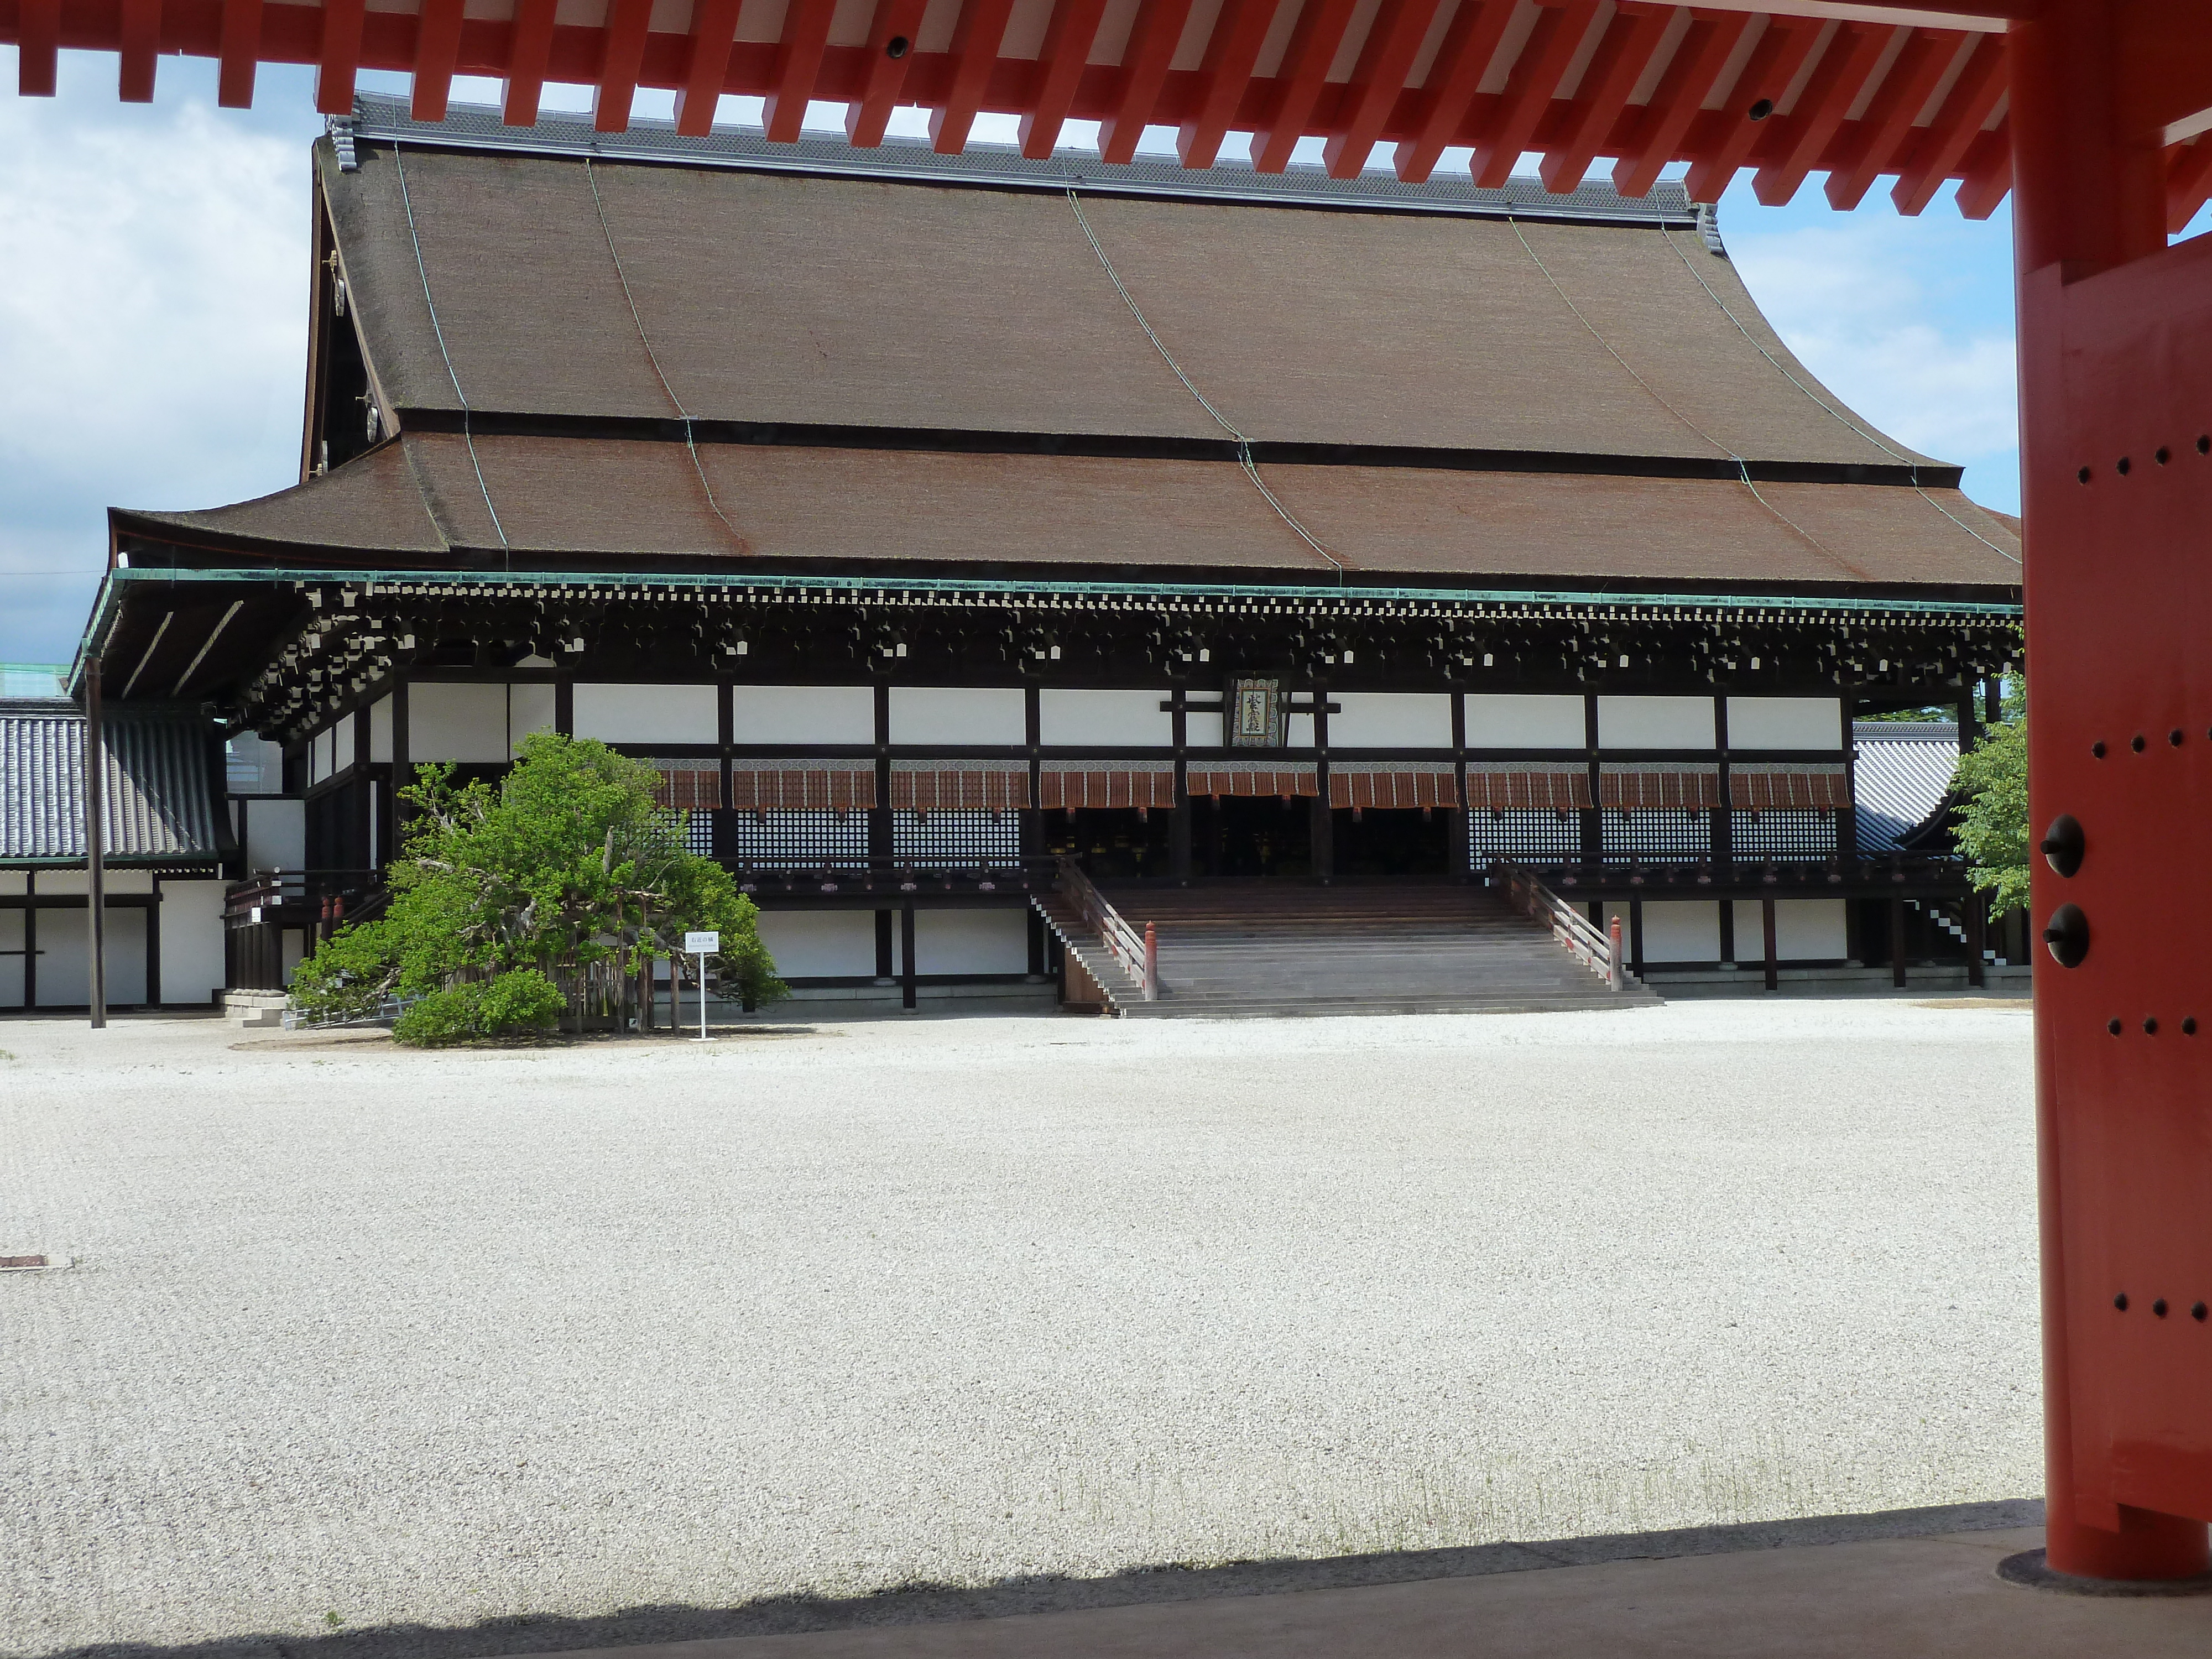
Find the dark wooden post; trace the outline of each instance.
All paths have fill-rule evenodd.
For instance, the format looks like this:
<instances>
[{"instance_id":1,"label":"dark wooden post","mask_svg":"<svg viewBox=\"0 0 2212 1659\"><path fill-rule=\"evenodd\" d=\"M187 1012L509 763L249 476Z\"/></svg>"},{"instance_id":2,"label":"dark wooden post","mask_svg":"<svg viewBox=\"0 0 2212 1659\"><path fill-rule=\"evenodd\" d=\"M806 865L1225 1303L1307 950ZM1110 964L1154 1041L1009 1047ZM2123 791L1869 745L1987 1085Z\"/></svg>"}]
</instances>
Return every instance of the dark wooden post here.
<instances>
[{"instance_id":1,"label":"dark wooden post","mask_svg":"<svg viewBox=\"0 0 2212 1659\"><path fill-rule=\"evenodd\" d=\"M1587 786L1592 805L1580 812L1580 862L1587 866L1601 866L1603 860L1603 797L1601 785L1601 741L1597 696L1595 692L1584 694Z\"/></svg>"},{"instance_id":2,"label":"dark wooden post","mask_svg":"<svg viewBox=\"0 0 2212 1659\"><path fill-rule=\"evenodd\" d=\"M1192 873L1192 831L1189 799L1187 788L1188 714L1188 686L1179 678L1171 689L1171 743L1174 772L1174 811L1170 823L1170 874L1180 885L1188 885Z\"/></svg>"},{"instance_id":3,"label":"dark wooden post","mask_svg":"<svg viewBox=\"0 0 2212 1659\"><path fill-rule=\"evenodd\" d=\"M1449 695L1454 769L1455 805L1449 817L1453 846L1449 868L1462 883L1472 882L1471 831L1467 779L1467 751L1464 695L1455 689Z\"/></svg>"},{"instance_id":4,"label":"dark wooden post","mask_svg":"<svg viewBox=\"0 0 2212 1659\"><path fill-rule=\"evenodd\" d=\"M1907 985L1907 970L1905 939L1905 906L1902 896L1891 898L1889 908L1890 950L1893 987L1902 988Z\"/></svg>"},{"instance_id":5,"label":"dark wooden post","mask_svg":"<svg viewBox=\"0 0 2212 1659\"><path fill-rule=\"evenodd\" d=\"M879 681L872 688L874 740L876 750L876 805L868 813L869 857L871 863L888 868L893 860L896 842L894 814L891 801L892 769L889 752L890 723L889 684ZM884 975L891 972L887 957Z\"/></svg>"},{"instance_id":6,"label":"dark wooden post","mask_svg":"<svg viewBox=\"0 0 2212 1659\"><path fill-rule=\"evenodd\" d=\"M1712 859L1717 872L1725 879L1733 879L1735 854L1733 793L1729 749L1728 700L1724 695L1714 697L1714 715L1717 752L1717 805L1714 810L1711 837Z\"/></svg>"},{"instance_id":7,"label":"dark wooden post","mask_svg":"<svg viewBox=\"0 0 2212 1659\"><path fill-rule=\"evenodd\" d=\"M1640 979L1645 972L1643 902L1641 896L1632 896L1629 906L1630 955L1632 971Z\"/></svg>"},{"instance_id":8,"label":"dark wooden post","mask_svg":"<svg viewBox=\"0 0 2212 1659\"><path fill-rule=\"evenodd\" d=\"M404 674L396 678L392 690L392 799L390 807L391 840L386 851L387 861L396 860L400 854L407 819L407 807L399 793L415 781L410 775L409 696L408 683Z\"/></svg>"},{"instance_id":9,"label":"dark wooden post","mask_svg":"<svg viewBox=\"0 0 2212 1659\"><path fill-rule=\"evenodd\" d=\"M1761 896L1765 988L1771 991L1778 990L1778 933L1776 900L1771 896Z\"/></svg>"},{"instance_id":10,"label":"dark wooden post","mask_svg":"<svg viewBox=\"0 0 2212 1659\"><path fill-rule=\"evenodd\" d=\"M1316 680L1313 690L1316 793L1311 808L1310 854L1313 875L1324 884L1333 883L1334 872L1333 819L1327 757L1328 739L1327 707L1328 694L1327 684ZM1285 710L1285 726L1287 736L1288 714ZM1224 721L1231 716L1224 708Z\"/></svg>"},{"instance_id":11,"label":"dark wooden post","mask_svg":"<svg viewBox=\"0 0 2212 1659\"><path fill-rule=\"evenodd\" d=\"M87 666L87 723L84 741L84 789L88 880L87 902L89 935L88 989L90 1024L93 1029L103 1029L106 1023L104 852L104 744L100 660L94 655Z\"/></svg>"},{"instance_id":12,"label":"dark wooden post","mask_svg":"<svg viewBox=\"0 0 2212 1659\"><path fill-rule=\"evenodd\" d=\"M158 1008L163 1001L161 976L161 921L162 892L161 878L157 876L153 878L151 901L145 911L145 980L144 1005Z\"/></svg>"},{"instance_id":13,"label":"dark wooden post","mask_svg":"<svg viewBox=\"0 0 2212 1659\"><path fill-rule=\"evenodd\" d=\"M35 1008L37 997L36 969L39 952L37 924L38 912L36 899L36 870L26 870L26 906L24 916L24 1008L27 1011Z\"/></svg>"},{"instance_id":14,"label":"dark wooden post","mask_svg":"<svg viewBox=\"0 0 2212 1659\"><path fill-rule=\"evenodd\" d=\"M1986 984L1984 957L1987 917L1987 907L1983 893L1975 890L1969 893L1966 900L1968 963L1967 982L1970 988L1984 988Z\"/></svg>"},{"instance_id":15,"label":"dark wooden post","mask_svg":"<svg viewBox=\"0 0 2212 1659\"><path fill-rule=\"evenodd\" d=\"M915 909L912 900L908 899L902 905L900 915L902 961L900 975L902 1010L912 1011L917 1007L917 977L915 960Z\"/></svg>"}]
</instances>

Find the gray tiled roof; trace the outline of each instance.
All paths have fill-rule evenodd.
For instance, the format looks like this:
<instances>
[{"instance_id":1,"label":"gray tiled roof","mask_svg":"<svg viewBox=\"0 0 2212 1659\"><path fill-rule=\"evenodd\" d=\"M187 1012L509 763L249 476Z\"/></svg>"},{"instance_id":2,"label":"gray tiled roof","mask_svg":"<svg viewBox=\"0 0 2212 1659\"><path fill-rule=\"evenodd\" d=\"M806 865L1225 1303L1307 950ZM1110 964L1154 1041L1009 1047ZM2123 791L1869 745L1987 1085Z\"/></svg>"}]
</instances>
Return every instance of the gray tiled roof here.
<instances>
[{"instance_id":1,"label":"gray tiled roof","mask_svg":"<svg viewBox=\"0 0 2212 1659\"><path fill-rule=\"evenodd\" d=\"M106 857L130 863L212 863L220 857L216 801L210 775L212 743L205 720L191 713L126 710L106 718ZM82 860L85 855L84 794L85 717L74 705L56 699L0 701L0 863Z\"/></svg>"},{"instance_id":2,"label":"gray tiled roof","mask_svg":"<svg viewBox=\"0 0 2212 1659\"><path fill-rule=\"evenodd\" d=\"M1863 854L1881 854L1900 849L1944 805L1959 757L1958 727L1951 722L1855 722L1853 726L1857 845Z\"/></svg>"}]
</instances>

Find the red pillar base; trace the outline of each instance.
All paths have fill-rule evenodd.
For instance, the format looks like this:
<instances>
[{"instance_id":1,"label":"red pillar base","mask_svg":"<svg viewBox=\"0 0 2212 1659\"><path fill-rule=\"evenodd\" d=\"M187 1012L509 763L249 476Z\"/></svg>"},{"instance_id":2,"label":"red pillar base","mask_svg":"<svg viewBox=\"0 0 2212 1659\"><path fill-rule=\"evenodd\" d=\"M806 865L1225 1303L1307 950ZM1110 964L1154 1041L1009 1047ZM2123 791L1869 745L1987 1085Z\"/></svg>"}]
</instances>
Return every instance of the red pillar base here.
<instances>
[{"instance_id":1,"label":"red pillar base","mask_svg":"<svg viewBox=\"0 0 2212 1659\"><path fill-rule=\"evenodd\" d=\"M2212 1571L2212 1534L2204 1522L2123 1505L2119 1509L2120 1528L2116 1532L2087 1526L2063 1516L2054 1517L2047 1528L2045 1559L2051 1571L2092 1580L2165 1581L2191 1578Z\"/></svg>"}]
</instances>

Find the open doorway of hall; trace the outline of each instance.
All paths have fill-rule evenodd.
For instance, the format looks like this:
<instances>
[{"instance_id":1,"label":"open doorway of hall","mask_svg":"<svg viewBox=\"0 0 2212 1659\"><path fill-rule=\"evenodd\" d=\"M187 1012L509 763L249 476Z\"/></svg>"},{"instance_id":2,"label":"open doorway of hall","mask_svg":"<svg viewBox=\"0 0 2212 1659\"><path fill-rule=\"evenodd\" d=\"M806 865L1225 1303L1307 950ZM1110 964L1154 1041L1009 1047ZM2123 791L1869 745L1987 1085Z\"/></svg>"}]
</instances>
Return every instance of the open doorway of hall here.
<instances>
[{"instance_id":1,"label":"open doorway of hall","mask_svg":"<svg viewBox=\"0 0 2212 1659\"><path fill-rule=\"evenodd\" d=\"M1332 814L1331 835L1335 875L1340 878L1441 878L1455 874L1458 866L1454 858L1453 835L1459 815L1449 809L1432 808L1336 809Z\"/></svg>"}]
</instances>

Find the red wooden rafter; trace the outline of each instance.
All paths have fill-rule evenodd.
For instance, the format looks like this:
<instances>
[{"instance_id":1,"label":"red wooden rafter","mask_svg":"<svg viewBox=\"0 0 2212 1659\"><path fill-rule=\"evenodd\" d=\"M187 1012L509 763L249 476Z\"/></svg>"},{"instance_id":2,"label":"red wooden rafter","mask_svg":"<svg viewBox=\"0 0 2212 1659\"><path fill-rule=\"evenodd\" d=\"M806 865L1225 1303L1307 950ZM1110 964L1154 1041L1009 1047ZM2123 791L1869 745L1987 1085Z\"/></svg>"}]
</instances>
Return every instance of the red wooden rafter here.
<instances>
[{"instance_id":1,"label":"red wooden rafter","mask_svg":"<svg viewBox=\"0 0 2212 1659\"><path fill-rule=\"evenodd\" d=\"M650 0L602 0L597 22L558 22L555 0L515 0L510 20L469 18L458 0L400 0L404 9L368 10L365 0L0 0L0 40L17 46L21 93L51 95L61 48L117 52L121 96L149 99L162 54L218 58L220 102L249 104L260 62L315 64L317 107L344 113L362 69L410 72L417 118L441 118L455 75L501 78L506 122L534 123L547 81L591 86L599 131L626 127L638 88L674 90L680 131L706 133L724 94L762 97L772 140L796 140L810 100L843 103L850 143L880 144L897 105L926 107L935 147L957 151L985 110L1016 115L1025 154L1048 155L1068 120L1097 121L1105 159L1127 161L1146 126L1174 127L1184 165L1212 166L1230 132L1250 131L1255 166L1279 171L1301 140L1318 139L1329 173L1352 179L1385 151L1401 179L1425 180L1452 146L1471 149L1474 176L1494 185L1534 150L1549 189L1568 191L1607 156L1617 188L1640 196L1669 166L1686 163L1692 198L1714 199L1747 167L1764 202L1787 202L1817 172L1837 205L1856 204L1886 174L1899 210L1917 214L1953 179L1963 212L1987 215L2010 188L2003 27L2045 0L1717 0L1689 8L1659 0L1537 0L1534 27L1514 27L1520 0L1384 0L1364 22L1356 0L1226 0L1210 19L1189 0L1143 0L1116 58L1098 50L1107 0L963 0L945 48L921 50L925 0L877 0L865 40L833 40L836 0L790 0L777 40L738 40L740 0L695 0L684 33L654 33ZM2186 51L2146 76L2134 124L2195 136L2197 111L2166 107L2203 67ZM2168 146L2169 211L2185 222L2212 188L2205 140ZM1008 38L1037 39L1035 58L1005 56ZM1270 38L1285 41L1279 61L1256 73Z\"/></svg>"}]
</instances>

